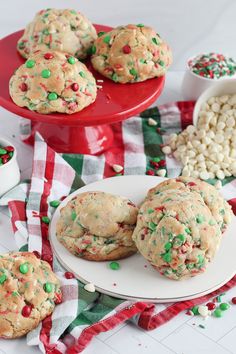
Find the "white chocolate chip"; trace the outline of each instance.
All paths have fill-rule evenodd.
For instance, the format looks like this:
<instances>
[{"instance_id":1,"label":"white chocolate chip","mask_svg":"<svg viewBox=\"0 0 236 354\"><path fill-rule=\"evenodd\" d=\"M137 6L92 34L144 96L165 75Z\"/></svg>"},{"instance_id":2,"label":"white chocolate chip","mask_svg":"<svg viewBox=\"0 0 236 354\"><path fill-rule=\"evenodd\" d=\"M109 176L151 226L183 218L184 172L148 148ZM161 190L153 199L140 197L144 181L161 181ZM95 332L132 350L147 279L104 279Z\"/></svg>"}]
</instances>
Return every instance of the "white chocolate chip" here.
<instances>
[{"instance_id":1,"label":"white chocolate chip","mask_svg":"<svg viewBox=\"0 0 236 354\"><path fill-rule=\"evenodd\" d=\"M200 177L202 180L206 180L209 179L209 173L206 171L202 171L204 172L200 172Z\"/></svg>"},{"instance_id":2,"label":"white chocolate chip","mask_svg":"<svg viewBox=\"0 0 236 354\"><path fill-rule=\"evenodd\" d=\"M166 175L166 170L164 169L159 169L156 174L161 177L165 177Z\"/></svg>"},{"instance_id":3,"label":"white chocolate chip","mask_svg":"<svg viewBox=\"0 0 236 354\"><path fill-rule=\"evenodd\" d=\"M84 288L85 290L92 293L96 291L95 288L94 284L93 283L89 283L85 285Z\"/></svg>"},{"instance_id":4,"label":"white chocolate chip","mask_svg":"<svg viewBox=\"0 0 236 354\"><path fill-rule=\"evenodd\" d=\"M203 317L207 317L208 315L208 311L209 311L207 306L201 305L198 307L198 310L199 314Z\"/></svg>"},{"instance_id":5,"label":"white chocolate chip","mask_svg":"<svg viewBox=\"0 0 236 354\"><path fill-rule=\"evenodd\" d=\"M217 181L216 182L214 185L216 189L220 190L222 187L222 182L219 180Z\"/></svg>"},{"instance_id":6,"label":"white chocolate chip","mask_svg":"<svg viewBox=\"0 0 236 354\"><path fill-rule=\"evenodd\" d=\"M156 126L157 124L157 122L152 118L148 118L148 125L151 126Z\"/></svg>"},{"instance_id":7,"label":"white chocolate chip","mask_svg":"<svg viewBox=\"0 0 236 354\"><path fill-rule=\"evenodd\" d=\"M165 146L162 148L162 152L167 155L171 154L171 150L170 146Z\"/></svg>"},{"instance_id":8,"label":"white chocolate chip","mask_svg":"<svg viewBox=\"0 0 236 354\"><path fill-rule=\"evenodd\" d=\"M120 165L116 164L115 163L112 167L115 172L118 173L119 173L123 171L123 167Z\"/></svg>"}]
</instances>

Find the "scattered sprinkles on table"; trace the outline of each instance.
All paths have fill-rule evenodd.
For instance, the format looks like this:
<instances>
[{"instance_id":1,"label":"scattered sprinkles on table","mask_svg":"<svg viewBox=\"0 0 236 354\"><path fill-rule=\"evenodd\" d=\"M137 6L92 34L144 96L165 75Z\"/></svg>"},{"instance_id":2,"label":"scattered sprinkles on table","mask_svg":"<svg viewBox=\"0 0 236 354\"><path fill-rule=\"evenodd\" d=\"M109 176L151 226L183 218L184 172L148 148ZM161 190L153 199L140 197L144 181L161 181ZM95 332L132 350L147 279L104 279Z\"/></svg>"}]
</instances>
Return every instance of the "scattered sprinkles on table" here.
<instances>
[{"instance_id":1,"label":"scattered sprinkles on table","mask_svg":"<svg viewBox=\"0 0 236 354\"><path fill-rule=\"evenodd\" d=\"M227 57L222 54L212 52L208 54L201 54L188 61L188 65L191 71L197 75L210 79L219 79L223 77L230 77L235 75L236 71L236 63L234 59Z\"/></svg>"},{"instance_id":2,"label":"scattered sprinkles on table","mask_svg":"<svg viewBox=\"0 0 236 354\"><path fill-rule=\"evenodd\" d=\"M26 28L23 35L19 40L17 44L17 49L24 58L28 58L35 51L40 50L48 52L49 50L56 51L67 52L80 59L84 59L88 54L89 48L93 45L94 41L97 37L96 30L92 24L84 15L77 11L68 9L45 9L38 12L33 20ZM45 53L45 59L52 59L52 53Z\"/></svg>"},{"instance_id":3,"label":"scattered sprinkles on table","mask_svg":"<svg viewBox=\"0 0 236 354\"><path fill-rule=\"evenodd\" d=\"M146 26L134 25L130 24L125 26L120 26L107 33L100 33L91 50L92 57L91 59L94 69L115 82L122 83L131 83L143 81L151 78L163 76L166 72L172 61L172 54L169 47L152 28Z\"/></svg>"},{"instance_id":4,"label":"scattered sprinkles on table","mask_svg":"<svg viewBox=\"0 0 236 354\"><path fill-rule=\"evenodd\" d=\"M5 164L11 160L13 156L14 152L14 147L12 146L1 146L0 144L0 166Z\"/></svg>"},{"instance_id":5,"label":"scattered sprinkles on table","mask_svg":"<svg viewBox=\"0 0 236 354\"><path fill-rule=\"evenodd\" d=\"M7 338L15 338L20 337L37 327L42 320L52 313L56 304L62 302L62 295L59 282L48 263L42 260L33 253L27 252L11 252L0 257L0 337Z\"/></svg>"}]
</instances>

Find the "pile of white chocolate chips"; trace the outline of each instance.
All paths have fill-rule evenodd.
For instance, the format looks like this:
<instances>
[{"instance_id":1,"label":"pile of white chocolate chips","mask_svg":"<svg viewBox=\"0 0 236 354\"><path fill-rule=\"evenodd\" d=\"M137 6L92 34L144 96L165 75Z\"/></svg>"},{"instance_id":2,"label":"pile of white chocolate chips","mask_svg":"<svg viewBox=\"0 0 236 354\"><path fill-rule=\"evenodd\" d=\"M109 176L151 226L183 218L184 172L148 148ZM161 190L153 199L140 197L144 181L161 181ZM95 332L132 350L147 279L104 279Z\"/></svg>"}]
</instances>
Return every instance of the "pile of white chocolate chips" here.
<instances>
[{"instance_id":1,"label":"pile of white chocolate chips","mask_svg":"<svg viewBox=\"0 0 236 354\"><path fill-rule=\"evenodd\" d=\"M170 135L168 145L163 148L163 153L168 154L173 153L173 156L183 163L182 176L190 176L204 180L216 178L222 181L225 177L236 176L236 94L234 95L226 95L218 97L211 97L207 102L202 105L199 115L197 127L190 125L182 132L179 135L175 134Z\"/></svg>"}]
</instances>

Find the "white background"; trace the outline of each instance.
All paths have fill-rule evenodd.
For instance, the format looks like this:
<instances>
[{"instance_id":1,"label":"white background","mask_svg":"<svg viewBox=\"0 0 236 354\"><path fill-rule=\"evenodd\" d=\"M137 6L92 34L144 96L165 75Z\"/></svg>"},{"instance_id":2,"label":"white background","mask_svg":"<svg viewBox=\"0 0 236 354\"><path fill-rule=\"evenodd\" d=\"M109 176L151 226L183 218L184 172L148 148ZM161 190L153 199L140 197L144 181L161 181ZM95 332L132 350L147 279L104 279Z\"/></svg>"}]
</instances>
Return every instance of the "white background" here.
<instances>
[{"instance_id":1,"label":"white background","mask_svg":"<svg viewBox=\"0 0 236 354\"><path fill-rule=\"evenodd\" d=\"M180 86L187 58L195 54L203 52L216 51L236 57L236 47L235 43L236 33L236 0L230 0L134 0L78 0L0 0L0 37L23 28L32 18L35 12L43 8L54 7L60 8L67 7L78 9L95 23L105 24L113 26L130 23L143 23L153 26L172 47L174 55L174 62L167 75L166 85L163 93L157 103L162 103L181 98ZM100 335L83 354L174 354L236 354L236 306L232 307L222 319L210 318L205 324L205 329L198 327L199 321L204 322L196 318L190 318L184 312L169 323L151 332L145 332L130 325L124 324L113 331ZM29 177L31 168L32 148L20 143L18 136L18 121L16 116L0 108L0 134L10 138L15 135L14 141L19 153L19 161L23 178ZM0 254L15 248L9 218L5 210L0 209ZM15 354L35 354L41 353L35 348L28 348L24 339L10 341L0 340L0 353ZM232 290L225 296L225 300L230 300L232 296L236 296L236 290Z\"/></svg>"}]
</instances>

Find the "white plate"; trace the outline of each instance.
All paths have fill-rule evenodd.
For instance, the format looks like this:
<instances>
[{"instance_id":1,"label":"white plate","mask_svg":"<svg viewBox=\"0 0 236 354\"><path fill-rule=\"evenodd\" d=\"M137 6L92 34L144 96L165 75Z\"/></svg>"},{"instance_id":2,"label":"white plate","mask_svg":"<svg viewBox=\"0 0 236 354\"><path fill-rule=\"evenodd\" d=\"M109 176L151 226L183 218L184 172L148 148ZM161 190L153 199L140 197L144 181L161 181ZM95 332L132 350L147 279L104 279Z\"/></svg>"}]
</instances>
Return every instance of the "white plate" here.
<instances>
[{"instance_id":1,"label":"white plate","mask_svg":"<svg viewBox=\"0 0 236 354\"><path fill-rule=\"evenodd\" d=\"M76 257L67 251L58 241L56 237L56 224L60 214L60 209L66 205L75 195L88 191L102 191L124 196L130 199L136 204L141 203L149 189L164 180L163 178L150 176L123 176L119 177L113 177L93 183L81 188L66 198L56 210L52 219L49 230L51 243L54 251L58 259L65 268L74 273L76 277L84 283L93 283L98 291L113 296L124 299L133 300L139 300L164 303L165 302L180 301L195 298L210 293L226 283L236 274L236 236L234 230L236 230L236 216L233 220L223 237L220 249L213 261L209 266L205 273L191 279L180 281L173 281L159 275L159 273L150 266L140 254L137 254L125 259L119 261L120 269L115 271L109 268L109 262L93 262L84 260Z\"/></svg>"}]
</instances>

